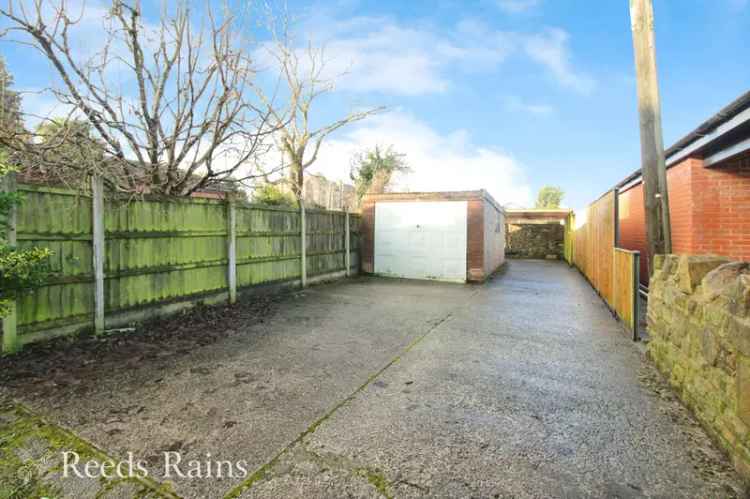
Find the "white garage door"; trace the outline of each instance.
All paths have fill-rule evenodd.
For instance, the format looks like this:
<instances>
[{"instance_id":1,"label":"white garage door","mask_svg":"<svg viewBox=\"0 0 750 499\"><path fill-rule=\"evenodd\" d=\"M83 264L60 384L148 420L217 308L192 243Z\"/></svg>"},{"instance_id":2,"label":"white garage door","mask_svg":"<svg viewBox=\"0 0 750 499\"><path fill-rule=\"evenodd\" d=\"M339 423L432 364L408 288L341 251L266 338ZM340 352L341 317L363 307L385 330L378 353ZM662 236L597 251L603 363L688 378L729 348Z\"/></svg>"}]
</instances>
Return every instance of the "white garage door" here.
<instances>
[{"instance_id":1,"label":"white garage door","mask_svg":"<svg viewBox=\"0 0 750 499\"><path fill-rule=\"evenodd\" d=\"M467 201L458 201L454 202L378 202L375 207L375 232L374 255L375 273L408 278L427 279L464 282L466 277L467 229Z\"/></svg>"}]
</instances>

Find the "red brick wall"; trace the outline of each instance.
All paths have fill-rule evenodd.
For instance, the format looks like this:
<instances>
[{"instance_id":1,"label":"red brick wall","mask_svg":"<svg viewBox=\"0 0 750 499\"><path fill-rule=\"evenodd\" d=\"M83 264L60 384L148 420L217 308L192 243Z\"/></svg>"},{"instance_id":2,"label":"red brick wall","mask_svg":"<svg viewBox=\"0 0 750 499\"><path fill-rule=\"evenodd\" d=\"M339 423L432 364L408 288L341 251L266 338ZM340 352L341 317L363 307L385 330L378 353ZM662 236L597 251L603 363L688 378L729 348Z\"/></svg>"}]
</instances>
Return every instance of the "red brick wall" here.
<instances>
[{"instance_id":1,"label":"red brick wall","mask_svg":"<svg viewBox=\"0 0 750 499\"><path fill-rule=\"evenodd\" d=\"M697 160L688 159L667 170L667 179L670 202L670 211L673 233L673 251L678 252L690 252L692 242L691 175ZM619 194L618 214L619 230L619 247L627 249L640 251L641 255L640 275L642 284L648 282L650 258L647 251L645 218L643 202L643 185L639 183L633 187Z\"/></svg>"},{"instance_id":2,"label":"red brick wall","mask_svg":"<svg viewBox=\"0 0 750 499\"><path fill-rule=\"evenodd\" d=\"M618 210L619 238L618 247L641 252L641 282L648 282L645 219L643 200L643 192L642 185L640 183L626 191L620 193L618 197Z\"/></svg>"},{"instance_id":3,"label":"red brick wall","mask_svg":"<svg viewBox=\"0 0 750 499\"><path fill-rule=\"evenodd\" d=\"M484 264L484 201L481 199L473 199L467 201L467 278L471 281L481 281L485 279Z\"/></svg>"},{"instance_id":4,"label":"red brick wall","mask_svg":"<svg viewBox=\"0 0 750 499\"><path fill-rule=\"evenodd\" d=\"M750 260L750 153L741 157L707 168L701 159L690 158L670 168L667 172L672 228L673 252L688 254L716 254L742 260ZM648 257L646 249L646 239L642 184L637 185L619 195L619 246L641 252L641 282L648 283Z\"/></svg>"},{"instance_id":5,"label":"red brick wall","mask_svg":"<svg viewBox=\"0 0 750 499\"><path fill-rule=\"evenodd\" d=\"M711 253L729 257L738 260L750 260L750 152L741 156L694 172L693 190L694 208L694 230L692 253Z\"/></svg>"},{"instance_id":6,"label":"red brick wall","mask_svg":"<svg viewBox=\"0 0 750 499\"><path fill-rule=\"evenodd\" d=\"M694 219L695 210L693 204L693 183L695 172L703 169L703 163L701 159L688 158L667 170L667 180L669 196L670 215L672 230L672 248L674 253L691 253L693 249Z\"/></svg>"},{"instance_id":7,"label":"red brick wall","mask_svg":"<svg viewBox=\"0 0 750 499\"><path fill-rule=\"evenodd\" d=\"M375 202L365 197L362 206L360 225L360 234L361 240L360 244L361 260L361 268L364 273L374 273L374 240L375 218Z\"/></svg>"}]
</instances>

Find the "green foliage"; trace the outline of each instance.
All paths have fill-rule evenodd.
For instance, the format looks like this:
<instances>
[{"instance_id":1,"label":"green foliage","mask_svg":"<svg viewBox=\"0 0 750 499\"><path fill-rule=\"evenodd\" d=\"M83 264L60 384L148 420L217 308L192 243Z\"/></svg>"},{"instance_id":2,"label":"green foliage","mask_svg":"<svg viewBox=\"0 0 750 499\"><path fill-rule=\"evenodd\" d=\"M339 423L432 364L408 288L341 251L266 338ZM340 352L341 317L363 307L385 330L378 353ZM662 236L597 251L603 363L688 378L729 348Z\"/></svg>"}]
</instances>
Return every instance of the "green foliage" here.
<instances>
[{"instance_id":1,"label":"green foliage","mask_svg":"<svg viewBox=\"0 0 750 499\"><path fill-rule=\"evenodd\" d=\"M12 134L22 129L21 98L18 92L12 90L14 80L12 75L8 72L3 58L0 56L0 135Z\"/></svg>"},{"instance_id":2,"label":"green foliage","mask_svg":"<svg viewBox=\"0 0 750 499\"><path fill-rule=\"evenodd\" d=\"M405 160L405 155L397 152L390 146L384 149L376 145L374 149L357 154L353 159L350 174L350 178L354 181L357 194L360 199L368 192L384 192L390 182L392 175L398 172L406 172L410 170Z\"/></svg>"},{"instance_id":3,"label":"green foliage","mask_svg":"<svg viewBox=\"0 0 750 499\"><path fill-rule=\"evenodd\" d=\"M45 248L31 248L21 249L10 245L5 241L0 241L0 318L8 315L10 305L20 294L42 285L49 271L49 259L51 251ZM0 230L4 235L8 231L8 221L11 210L22 202L22 196L17 192L0 192ZM4 152L0 151L0 175L4 176L15 171L15 167L8 164L7 157Z\"/></svg>"},{"instance_id":4,"label":"green foliage","mask_svg":"<svg viewBox=\"0 0 750 499\"><path fill-rule=\"evenodd\" d=\"M292 193L281 190L277 185L266 183L257 187L253 193L253 202L260 204L263 204L277 206L288 206L292 207L297 205L297 201Z\"/></svg>"},{"instance_id":5,"label":"green foliage","mask_svg":"<svg viewBox=\"0 0 750 499\"><path fill-rule=\"evenodd\" d=\"M4 244L0 244L0 318L7 315L11 301L16 299L19 294L42 285L49 271L49 258L52 252L46 248L38 248L20 249Z\"/></svg>"},{"instance_id":6,"label":"green foliage","mask_svg":"<svg viewBox=\"0 0 750 499\"><path fill-rule=\"evenodd\" d=\"M544 186L539 191L535 207L542 209L558 209L564 196L564 191L558 187L552 186Z\"/></svg>"},{"instance_id":7,"label":"green foliage","mask_svg":"<svg viewBox=\"0 0 750 499\"><path fill-rule=\"evenodd\" d=\"M16 192L10 192L0 191L0 229L4 235L7 228L7 217L13 207L19 204L22 199L20 193ZM9 162L7 153L0 147L0 179L4 178L7 175L18 171L17 167Z\"/></svg>"}]
</instances>

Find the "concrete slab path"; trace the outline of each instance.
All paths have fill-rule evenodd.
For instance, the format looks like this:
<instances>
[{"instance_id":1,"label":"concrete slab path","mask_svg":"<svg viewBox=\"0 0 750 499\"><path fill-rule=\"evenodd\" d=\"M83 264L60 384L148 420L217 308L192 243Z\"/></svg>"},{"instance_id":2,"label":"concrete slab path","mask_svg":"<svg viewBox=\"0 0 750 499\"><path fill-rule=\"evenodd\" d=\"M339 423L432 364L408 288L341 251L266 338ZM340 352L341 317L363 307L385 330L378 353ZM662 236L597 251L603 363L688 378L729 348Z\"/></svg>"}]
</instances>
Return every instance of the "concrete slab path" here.
<instances>
[{"instance_id":1,"label":"concrete slab path","mask_svg":"<svg viewBox=\"0 0 750 499\"><path fill-rule=\"evenodd\" d=\"M81 441L118 460L131 453L147 461L150 481L120 489L110 484L105 492L127 498L130 490L146 487L152 496L269 498L408 497L620 497L743 497L742 487L726 461L670 391L591 288L576 271L559 262L511 261L504 272L481 287L365 277L316 287L283 299L274 315L194 351L162 355L127 367L102 370L95 379L81 379L45 391L43 383L18 383L0 388L5 397L19 402L52 425L69 429ZM199 478L164 476L163 452L178 452L183 460L246 461L247 476ZM50 373L50 380L64 376L63 372Z\"/></svg>"}]
</instances>

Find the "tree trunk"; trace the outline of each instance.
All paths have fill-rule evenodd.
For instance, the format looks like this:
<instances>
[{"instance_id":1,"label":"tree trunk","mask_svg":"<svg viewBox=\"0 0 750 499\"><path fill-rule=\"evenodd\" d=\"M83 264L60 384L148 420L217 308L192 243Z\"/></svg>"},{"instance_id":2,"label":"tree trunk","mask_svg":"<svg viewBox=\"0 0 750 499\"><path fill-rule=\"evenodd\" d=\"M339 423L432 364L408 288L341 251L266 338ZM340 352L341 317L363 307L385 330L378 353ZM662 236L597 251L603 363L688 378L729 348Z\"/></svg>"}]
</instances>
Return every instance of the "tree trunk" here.
<instances>
[{"instance_id":1,"label":"tree trunk","mask_svg":"<svg viewBox=\"0 0 750 499\"><path fill-rule=\"evenodd\" d=\"M289 174L290 178L290 182L292 186L292 191L295 196L298 200L302 199L303 194L304 190L304 170L299 162L293 160L291 165Z\"/></svg>"},{"instance_id":2,"label":"tree trunk","mask_svg":"<svg viewBox=\"0 0 750 499\"><path fill-rule=\"evenodd\" d=\"M388 184L389 184L391 177L391 172L386 171L382 170L378 170L374 175L369 187L368 192L369 193L377 194L384 193Z\"/></svg>"}]
</instances>

